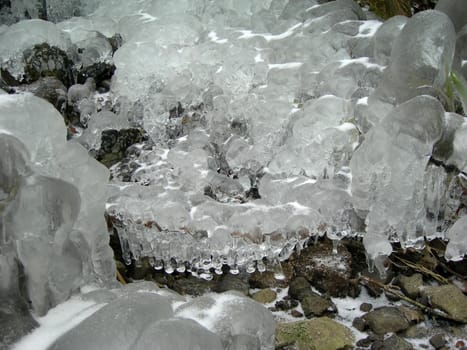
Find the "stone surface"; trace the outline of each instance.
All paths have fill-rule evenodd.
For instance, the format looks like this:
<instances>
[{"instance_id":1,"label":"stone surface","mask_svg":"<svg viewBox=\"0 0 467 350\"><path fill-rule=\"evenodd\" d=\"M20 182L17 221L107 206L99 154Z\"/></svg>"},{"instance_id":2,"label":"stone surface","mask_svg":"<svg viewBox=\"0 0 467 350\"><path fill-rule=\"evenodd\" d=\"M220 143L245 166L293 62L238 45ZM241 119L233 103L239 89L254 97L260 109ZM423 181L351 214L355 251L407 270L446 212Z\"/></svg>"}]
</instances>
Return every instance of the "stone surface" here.
<instances>
[{"instance_id":1,"label":"stone surface","mask_svg":"<svg viewBox=\"0 0 467 350\"><path fill-rule=\"evenodd\" d=\"M421 274L417 273L410 276L406 276L402 275L399 277L398 282L403 292L408 296L413 299L415 299L419 296L421 287L423 286L423 277Z\"/></svg>"},{"instance_id":2,"label":"stone surface","mask_svg":"<svg viewBox=\"0 0 467 350\"><path fill-rule=\"evenodd\" d=\"M437 308L445 312L452 317L462 322L467 323L467 296L465 296L459 288L451 284L439 286L425 287L421 290L421 295L427 297L432 307Z\"/></svg>"},{"instance_id":3,"label":"stone surface","mask_svg":"<svg viewBox=\"0 0 467 350\"><path fill-rule=\"evenodd\" d=\"M443 348L446 344L446 340L443 334L436 334L429 339L430 344L437 350Z\"/></svg>"},{"instance_id":4,"label":"stone surface","mask_svg":"<svg viewBox=\"0 0 467 350\"><path fill-rule=\"evenodd\" d=\"M239 277L231 274L224 274L219 281L215 287L215 291L220 293L235 290L233 291L238 291L245 295L248 295L249 291L249 285Z\"/></svg>"},{"instance_id":5,"label":"stone surface","mask_svg":"<svg viewBox=\"0 0 467 350\"><path fill-rule=\"evenodd\" d=\"M334 254L330 243L320 243L309 246L303 250L297 260L292 262L297 276L303 276L315 287L322 292L328 293L330 296L339 297L345 297L350 293L352 284L350 280L351 276L351 256L344 246L340 245L338 248L338 254Z\"/></svg>"},{"instance_id":6,"label":"stone surface","mask_svg":"<svg viewBox=\"0 0 467 350\"><path fill-rule=\"evenodd\" d=\"M367 313L363 317L368 326L374 333L382 335L387 333L403 331L409 327L409 323L402 312L398 308L394 307L379 307Z\"/></svg>"},{"instance_id":7,"label":"stone surface","mask_svg":"<svg viewBox=\"0 0 467 350\"><path fill-rule=\"evenodd\" d=\"M270 289L264 289L262 290L257 292L252 295L253 300L254 300L263 304L271 303L271 302L275 301L277 297L277 293L274 291Z\"/></svg>"},{"instance_id":8,"label":"stone surface","mask_svg":"<svg viewBox=\"0 0 467 350\"><path fill-rule=\"evenodd\" d=\"M337 312L337 309L334 303L329 299L325 298L321 296L316 293L313 293L304 297L301 301L301 305L304 313L307 318L310 318L314 316L320 316L332 314Z\"/></svg>"},{"instance_id":9,"label":"stone surface","mask_svg":"<svg viewBox=\"0 0 467 350\"><path fill-rule=\"evenodd\" d=\"M276 335L276 345L295 342L298 350L319 350L317 349L336 350L341 349L347 346L352 346L354 341L354 337L351 330L344 326L326 317L321 317L310 320L287 323L282 323L278 324Z\"/></svg>"},{"instance_id":10,"label":"stone surface","mask_svg":"<svg viewBox=\"0 0 467 350\"><path fill-rule=\"evenodd\" d=\"M387 338L379 342L376 342L372 344L371 349L374 350L413 350L414 348L412 344L400 337L394 334Z\"/></svg>"}]
</instances>

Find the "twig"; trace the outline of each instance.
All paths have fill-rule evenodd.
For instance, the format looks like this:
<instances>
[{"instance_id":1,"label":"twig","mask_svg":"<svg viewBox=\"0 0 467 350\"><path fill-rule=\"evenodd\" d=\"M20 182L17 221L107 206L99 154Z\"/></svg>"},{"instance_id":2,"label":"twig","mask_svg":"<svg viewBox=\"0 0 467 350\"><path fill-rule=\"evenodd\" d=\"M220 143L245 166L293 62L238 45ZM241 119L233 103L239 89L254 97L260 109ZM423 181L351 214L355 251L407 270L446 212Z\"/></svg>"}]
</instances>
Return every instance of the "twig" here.
<instances>
[{"instance_id":1,"label":"twig","mask_svg":"<svg viewBox=\"0 0 467 350\"><path fill-rule=\"evenodd\" d=\"M360 282L364 282L363 285L367 284L369 285L373 285L382 289L386 292L419 308L424 312L431 315L436 317L440 317L446 319L460 323L464 323L463 321L444 312L440 310L434 309L426 305L420 303L406 296L406 295L390 286L365 276L360 276Z\"/></svg>"},{"instance_id":2,"label":"twig","mask_svg":"<svg viewBox=\"0 0 467 350\"><path fill-rule=\"evenodd\" d=\"M408 260L402 258L395 255L394 257L407 266L413 269L414 270L426 275L430 276L439 282L443 284L448 284L449 282L447 279L440 275L432 271L421 265L419 265Z\"/></svg>"},{"instance_id":3,"label":"twig","mask_svg":"<svg viewBox=\"0 0 467 350\"><path fill-rule=\"evenodd\" d=\"M122 285L126 285L127 283L126 281L122 275L119 271L120 270L116 269L116 275L117 279Z\"/></svg>"}]
</instances>

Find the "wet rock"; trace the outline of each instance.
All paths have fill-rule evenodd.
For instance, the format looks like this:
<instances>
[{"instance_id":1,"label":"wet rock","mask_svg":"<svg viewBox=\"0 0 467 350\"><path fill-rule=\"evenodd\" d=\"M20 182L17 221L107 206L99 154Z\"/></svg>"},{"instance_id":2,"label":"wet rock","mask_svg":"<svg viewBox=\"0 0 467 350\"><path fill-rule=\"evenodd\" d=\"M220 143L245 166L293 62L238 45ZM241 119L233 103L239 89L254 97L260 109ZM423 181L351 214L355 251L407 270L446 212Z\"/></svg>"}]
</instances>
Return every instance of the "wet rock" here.
<instances>
[{"instance_id":1,"label":"wet rock","mask_svg":"<svg viewBox=\"0 0 467 350\"><path fill-rule=\"evenodd\" d=\"M0 296L0 350L8 350L12 344L38 326L37 323L31 315L28 309L26 302L17 296L9 295L2 295L3 293Z\"/></svg>"},{"instance_id":2,"label":"wet rock","mask_svg":"<svg viewBox=\"0 0 467 350\"><path fill-rule=\"evenodd\" d=\"M305 315L308 318L315 316L320 316L332 314L337 312L337 308L335 304L330 300L323 297L313 292L312 294L305 296L301 301L301 305Z\"/></svg>"},{"instance_id":3,"label":"wet rock","mask_svg":"<svg viewBox=\"0 0 467 350\"><path fill-rule=\"evenodd\" d=\"M274 291L270 289L264 289L262 290L257 292L252 295L252 298L256 301L265 304L273 302L277 297L277 293Z\"/></svg>"},{"instance_id":4,"label":"wet rock","mask_svg":"<svg viewBox=\"0 0 467 350\"><path fill-rule=\"evenodd\" d=\"M192 276L188 276L183 278L171 279L168 283L168 287L172 289L178 293L184 295L199 296L211 291L212 291L215 286L215 282L211 281L206 281Z\"/></svg>"},{"instance_id":5,"label":"wet rock","mask_svg":"<svg viewBox=\"0 0 467 350\"><path fill-rule=\"evenodd\" d=\"M362 303L360 306L360 310L364 312L369 312L373 307L373 305L369 303Z\"/></svg>"},{"instance_id":6,"label":"wet rock","mask_svg":"<svg viewBox=\"0 0 467 350\"><path fill-rule=\"evenodd\" d=\"M23 54L25 65L25 73L21 82L28 84L38 80L42 77L51 76L56 78L62 82L67 87L71 86L73 83L72 67L73 63L64 51L56 47L51 46L46 43L36 45L31 49L25 50Z\"/></svg>"},{"instance_id":7,"label":"wet rock","mask_svg":"<svg viewBox=\"0 0 467 350\"><path fill-rule=\"evenodd\" d=\"M333 253L332 243L326 241L310 246L303 250L298 258L293 262L296 275L305 277L312 285L322 292L328 293L332 297L344 297L354 293L353 289L353 284L351 280L351 267L352 259L351 255L343 245L338 246L338 254Z\"/></svg>"},{"instance_id":8,"label":"wet rock","mask_svg":"<svg viewBox=\"0 0 467 350\"><path fill-rule=\"evenodd\" d=\"M288 294L290 297L300 301L304 299L307 296L311 295L314 292L312 292L310 283L308 282L306 278L302 277L298 277L294 279L290 283L289 287Z\"/></svg>"},{"instance_id":9,"label":"wet rock","mask_svg":"<svg viewBox=\"0 0 467 350\"><path fill-rule=\"evenodd\" d=\"M262 272L256 271L250 275L248 281L250 288L256 288L263 289L273 287L277 284L277 282L274 276L274 272L272 271L268 271Z\"/></svg>"},{"instance_id":10,"label":"wet rock","mask_svg":"<svg viewBox=\"0 0 467 350\"><path fill-rule=\"evenodd\" d=\"M400 286L405 295L409 296L410 298L415 299L419 296L420 290L423 285L423 277L421 274L417 273L410 276L408 276L400 275L397 281L399 286Z\"/></svg>"},{"instance_id":11,"label":"wet rock","mask_svg":"<svg viewBox=\"0 0 467 350\"><path fill-rule=\"evenodd\" d=\"M437 350L443 348L446 344L446 340L443 334L436 334L429 339L430 344Z\"/></svg>"},{"instance_id":12,"label":"wet rock","mask_svg":"<svg viewBox=\"0 0 467 350\"><path fill-rule=\"evenodd\" d=\"M322 349L333 350L341 349L347 346L353 346L354 338L352 331L346 327L326 317L321 317L310 320L278 324L276 330L276 348L282 345L296 343L298 350Z\"/></svg>"},{"instance_id":13,"label":"wet rock","mask_svg":"<svg viewBox=\"0 0 467 350\"><path fill-rule=\"evenodd\" d=\"M96 159L108 167L110 167L120 161L125 157L126 151L131 145L142 142L147 139L143 130L138 128L131 128L127 129L122 129L118 130L112 129L102 131L101 147L97 152Z\"/></svg>"},{"instance_id":14,"label":"wet rock","mask_svg":"<svg viewBox=\"0 0 467 350\"><path fill-rule=\"evenodd\" d=\"M360 317L357 317L353 320L352 325L353 327L362 332L365 330L367 325L364 319Z\"/></svg>"},{"instance_id":15,"label":"wet rock","mask_svg":"<svg viewBox=\"0 0 467 350\"><path fill-rule=\"evenodd\" d=\"M390 307L384 306L371 311L363 316L363 318L369 327L374 333L382 335L383 334L402 331L408 328L410 324L402 312L398 308L394 307Z\"/></svg>"},{"instance_id":16,"label":"wet rock","mask_svg":"<svg viewBox=\"0 0 467 350\"><path fill-rule=\"evenodd\" d=\"M249 350L261 350L261 344L258 338L248 335L241 334L243 335L236 335L231 337L231 341L227 348L227 350L238 350L242 349Z\"/></svg>"},{"instance_id":17,"label":"wet rock","mask_svg":"<svg viewBox=\"0 0 467 350\"><path fill-rule=\"evenodd\" d=\"M459 288L451 284L446 285L429 287L424 287L421 291L422 296L428 299L432 307L437 308L445 312L452 317L461 322L467 323L467 296L465 296Z\"/></svg>"},{"instance_id":18,"label":"wet rock","mask_svg":"<svg viewBox=\"0 0 467 350\"><path fill-rule=\"evenodd\" d=\"M291 315L291 316L296 318L300 318L304 316L303 313L302 313L299 311L295 309L293 311L292 309L290 313Z\"/></svg>"},{"instance_id":19,"label":"wet rock","mask_svg":"<svg viewBox=\"0 0 467 350\"><path fill-rule=\"evenodd\" d=\"M373 343L370 349L373 350L412 350L413 348L412 344L411 344L402 338L396 335L393 335L388 338L381 341L377 341Z\"/></svg>"},{"instance_id":20,"label":"wet rock","mask_svg":"<svg viewBox=\"0 0 467 350\"><path fill-rule=\"evenodd\" d=\"M290 300L282 299L284 300L280 300L275 303L275 308L279 310L285 310L283 311L289 310L299 305L299 302L295 300Z\"/></svg>"},{"instance_id":21,"label":"wet rock","mask_svg":"<svg viewBox=\"0 0 467 350\"><path fill-rule=\"evenodd\" d=\"M44 77L28 85L21 86L21 90L24 90L32 93L36 96L44 99L51 103L57 110L63 114L66 108L67 96L67 90L65 86L58 78L52 76L50 77Z\"/></svg>"},{"instance_id":22,"label":"wet rock","mask_svg":"<svg viewBox=\"0 0 467 350\"><path fill-rule=\"evenodd\" d=\"M224 274L213 291L220 293L233 290L238 291L245 295L248 295L249 291L249 287L247 283L245 282L239 277L235 275L229 274Z\"/></svg>"},{"instance_id":23,"label":"wet rock","mask_svg":"<svg viewBox=\"0 0 467 350\"><path fill-rule=\"evenodd\" d=\"M109 82L112 77L114 73L116 68L113 64L106 62L98 62L83 68L78 72L77 77L77 83L84 84L88 78L92 78L95 80L96 86L102 92L106 92L110 86Z\"/></svg>"}]
</instances>

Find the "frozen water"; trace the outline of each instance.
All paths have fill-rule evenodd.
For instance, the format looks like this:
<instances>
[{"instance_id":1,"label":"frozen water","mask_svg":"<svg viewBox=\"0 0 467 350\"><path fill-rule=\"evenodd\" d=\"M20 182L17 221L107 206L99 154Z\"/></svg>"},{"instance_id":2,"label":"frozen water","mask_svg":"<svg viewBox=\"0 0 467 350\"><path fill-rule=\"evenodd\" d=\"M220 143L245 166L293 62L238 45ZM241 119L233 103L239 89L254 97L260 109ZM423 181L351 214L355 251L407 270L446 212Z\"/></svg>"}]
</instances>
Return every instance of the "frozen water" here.
<instances>
[{"instance_id":1,"label":"frozen water","mask_svg":"<svg viewBox=\"0 0 467 350\"><path fill-rule=\"evenodd\" d=\"M103 203L107 197L106 215L118 231L126 263L148 256L155 269L186 271L208 279L228 264L233 271L270 268L311 237L327 233L333 239L366 231L364 240L371 258L391 252L388 240L401 240L403 245L413 245L423 237L446 236L461 200L457 174L449 175L439 163L465 172L465 130L461 116L447 115L440 104L425 94L442 98L448 70L466 67L462 32L449 4L444 11L426 11L410 18L396 17L383 23L351 1L288 1L284 0L236 1L143 0L136 2L107 0L99 2L81 0L78 16L55 25L38 20L22 22L0 29L3 67L21 75L22 50L44 40L75 55L81 66L103 61L117 65L105 106L97 102L94 84L73 85L68 92L68 106L81 115L81 123L88 126L77 140L89 149L99 149L102 130L138 127L146 131L150 139L129 149L124 160L111 167L112 181L106 192L102 186L109 173L86 158L86 151L75 143L65 143L63 125L50 122L50 138L27 137L49 120L31 119L27 125L14 124L20 113L16 105L5 111L11 115L5 128L24 144L25 154L18 151L40 188L61 187L65 203L78 203L69 185L77 191L81 206L62 214L55 229L69 232L63 245L68 254L63 267L85 260L85 267L65 273L68 268L53 267L63 281L64 290L51 290L60 301L88 270L106 276L112 269L104 240L96 237L96 232L105 232ZM74 2L54 3L50 15L58 21L69 16ZM108 38L118 33L123 37L123 44L114 54ZM24 186L24 196L43 197L42 191ZM22 109L43 110L25 98ZM29 254L36 245L23 243L22 251ZM86 246L87 254L77 254L79 244ZM231 344L251 341L240 337ZM2 190L0 198L7 197L11 191ZM47 297L44 285L39 300ZM43 226L49 218L42 214ZM21 39L13 44L15 34Z\"/></svg>"},{"instance_id":2,"label":"frozen water","mask_svg":"<svg viewBox=\"0 0 467 350\"><path fill-rule=\"evenodd\" d=\"M52 106L43 100L28 94L22 95L0 95L0 126L2 142L7 151L2 161L2 190L7 196L1 200L3 209L1 214L3 235L2 248L11 249L24 267L27 278L27 292L37 314L43 314L52 306L68 298L72 292L83 283L97 277L105 281L111 280L114 268L103 218L104 212L105 184L108 177L108 171L88 156L85 149L74 143L67 143L65 139L66 132L62 117ZM43 133L49 136L44 138Z\"/></svg>"},{"instance_id":3,"label":"frozen water","mask_svg":"<svg viewBox=\"0 0 467 350\"><path fill-rule=\"evenodd\" d=\"M466 3L461 0L455 0L451 1L447 0L440 0L437 4L435 8L437 10L443 12L449 16L454 25L457 32L459 32L462 27L467 24L467 10Z\"/></svg>"},{"instance_id":4,"label":"frozen water","mask_svg":"<svg viewBox=\"0 0 467 350\"><path fill-rule=\"evenodd\" d=\"M274 349L275 320L273 320L272 315L261 305L242 295L232 292L226 292L221 294L208 294L198 298L179 307L175 312L176 316L195 320L200 324L209 330L221 336L224 346L229 346L236 339L235 337L244 335L256 337L260 342L262 350Z\"/></svg>"},{"instance_id":5,"label":"frozen water","mask_svg":"<svg viewBox=\"0 0 467 350\"><path fill-rule=\"evenodd\" d=\"M421 235L420 222L425 216L423 198L423 177L434 143L441 137L444 113L442 106L436 99L426 96L420 96L412 99L396 108L383 119L380 124L367 133L365 139L353 156L350 162L352 173L352 200L355 208L363 212L368 212L367 221L367 231L364 241L368 254L373 258L381 254L388 255L391 251L391 247L384 238L399 239L406 245L414 244L417 239L422 239Z\"/></svg>"},{"instance_id":6,"label":"frozen water","mask_svg":"<svg viewBox=\"0 0 467 350\"><path fill-rule=\"evenodd\" d=\"M56 341L50 348L50 350L66 349L117 349L128 350L132 348L148 325L159 320L163 320L171 317L173 313L171 308L166 299L156 294L150 293L134 293L127 296L123 296L105 306Z\"/></svg>"},{"instance_id":7,"label":"frozen water","mask_svg":"<svg viewBox=\"0 0 467 350\"><path fill-rule=\"evenodd\" d=\"M467 222L467 216L463 216L449 229L447 233L447 237L449 240L449 244L447 248L445 253L445 257L449 260L453 260L455 261L462 260L465 254L466 248L465 233Z\"/></svg>"},{"instance_id":8,"label":"frozen water","mask_svg":"<svg viewBox=\"0 0 467 350\"><path fill-rule=\"evenodd\" d=\"M429 87L442 90L452 63L455 47L456 34L450 18L437 11L425 11L415 15L408 21L395 41L391 54L390 63L384 75L382 85L389 90L386 94L395 98L398 103L404 102L416 94L415 90Z\"/></svg>"},{"instance_id":9,"label":"frozen water","mask_svg":"<svg viewBox=\"0 0 467 350\"><path fill-rule=\"evenodd\" d=\"M167 349L180 350L194 350L198 349L215 350L224 350L220 337L209 331L196 322L188 319L170 319L156 322L146 328L139 338L136 344L132 349L138 350L155 349L163 350Z\"/></svg>"}]
</instances>

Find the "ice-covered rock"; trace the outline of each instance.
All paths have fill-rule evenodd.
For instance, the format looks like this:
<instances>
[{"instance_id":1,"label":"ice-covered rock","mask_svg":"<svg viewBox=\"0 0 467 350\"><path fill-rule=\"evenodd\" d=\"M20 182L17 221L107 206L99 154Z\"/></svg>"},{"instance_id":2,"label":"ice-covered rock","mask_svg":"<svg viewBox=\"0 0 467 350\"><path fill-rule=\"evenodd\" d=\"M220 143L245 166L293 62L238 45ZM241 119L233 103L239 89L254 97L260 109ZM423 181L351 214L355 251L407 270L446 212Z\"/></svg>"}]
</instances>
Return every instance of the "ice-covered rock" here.
<instances>
[{"instance_id":1,"label":"ice-covered rock","mask_svg":"<svg viewBox=\"0 0 467 350\"><path fill-rule=\"evenodd\" d=\"M6 70L13 76L18 79L24 74L24 70L23 51L27 49L31 48L35 45L45 43L52 47L56 47L66 52L71 46L71 42L69 36L61 30L53 23L37 19L32 20L24 20L12 25L0 35L0 57L2 69Z\"/></svg>"},{"instance_id":2,"label":"ice-covered rock","mask_svg":"<svg viewBox=\"0 0 467 350\"><path fill-rule=\"evenodd\" d=\"M465 173L467 172L467 123L464 118L463 123L455 131L453 136L452 145L452 153L447 160L446 164L456 166L456 168Z\"/></svg>"},{"instance_id":3,"label":"ice-covered rock","mask_svg":"<svg viewBox=\"0 0 467 350\"><path fill-rule=\"evenodd\" d=\"M175 312L176 316L195 320L200 324L212 332L221 336L224 346L229 346L237 336L251 336L257 338L260 342L262 350L269 350L274 348L274 343L275 323L270 312L260 304L240 294L232 292L226 292L221 294L208 294L198 298L179 307Z\"/></svg>"},{"instance_id":4,"label":"ice-covered rock","mask_svg":"<svg viewBox=\"0 0 467 350\"><path fill-rule=\"evenodd\" d=\"M387 20L382 25L377 31L372 40L374 43L374 47L373 56L376 61L377 62L382 65L388 65L395 40L400 34L409 19L404 16L394 16Z\"/></svg>"},{"instance_id":5,"label":"ice-covered rock","mask_svg":"<svg viewBox=\"0 0 467 350\"><path fill-rule=\"evenodd\" d=\"M9 150L2 160L5 164L1 167L5 185L2 189L2 224L5 235L4 243L10 247L24 267L24 272L27 277L27 293L37 314L43 314L52 306L68 298L73 291L84 283L95 279L108 282L112 279L114 269L104 218L105 185L108 178L108 171L88 156L86 150L79 145L71 142L66 143L66 131L62 116L46 101L29 94L20 95L1 95L0 100L0 129L5 148ZM41 133L47 133L48 137L44 137Z\"/></svg>"},{"instance_id":6,"label":"ice-covered rock","mask_svg":"<svg viewBox=\"0 0 467 350\"><path fill-rule=\"evenodd\" d=\"M132 293L126 296L122 296L106 305L56 341L49 349L51 350L66 349L74 350L86 348L87 349L116 349L127 350L132 349L148 326L157 321L169 319L173 314L171 306L165 298L153 293L142 293ZM144 337L143 342L148 338Z\"/></svg>"},{"instance_id":7,"label":"ice-covered rock","mask_svg":"<svg viewBox=\"0 0 467 350\"><path fill-rule=\"evenodd\" d=\"M465 234L467 227L467 216L463 216L462 218L458 219L454 225L449 229L446 236L449 241L446 249L445 256L448 260L452 260L456 261L461 260L464 258L467 248L466 243L466 234Z\"/></svg>"}]
</instances>

